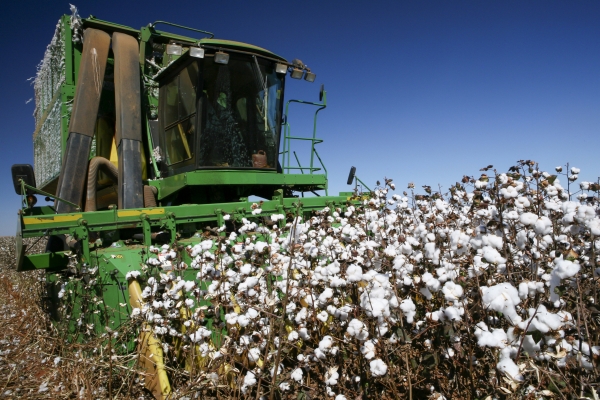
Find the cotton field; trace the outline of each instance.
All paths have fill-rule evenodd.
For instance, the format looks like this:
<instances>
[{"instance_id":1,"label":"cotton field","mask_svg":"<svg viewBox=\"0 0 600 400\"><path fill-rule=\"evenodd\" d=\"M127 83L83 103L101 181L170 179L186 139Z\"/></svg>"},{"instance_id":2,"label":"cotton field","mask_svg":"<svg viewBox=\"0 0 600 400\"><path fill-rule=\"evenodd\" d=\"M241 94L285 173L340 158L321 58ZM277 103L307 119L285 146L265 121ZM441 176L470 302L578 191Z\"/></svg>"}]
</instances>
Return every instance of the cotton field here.
<instances>
[{"instance_id":1,"label":"cotton field","mask_svg":"<svg viewBox=\"0 0 600 400\"><path fill-rule=\"evenodd\" d=\"M600 220L597 195L598 183L578 182L579 169L566 167L544 172L534 161L522 160L503 174L490 166L482 169L480 176L464 176L460 182L441 192L424 185L422 190L387 179L368 195L359 193L345 208L325 209L306 219L294 214L263 216L258 203L251 219L246 219L231 232L221 226L221 235L207 238L195 246L164 245L150 248L147 263L126 277L141 283L143 302L130 313L132 328L149 327L160 341L175 388L174 398L234 398L297 399L328 398L338 400L364 398L496 399L598 398L600 351L600 312L597 304L600 285ZM208 314L219 316L211 328L205 324ZM183 271L195 270L195 279L185 279ZM189 266L181 260L184 251L193 260ZM195 367L182 368L181 355ZM140 385L134 374L127 376L137 389ZM224 334L216 343L215 330Z\"/></svg>"}]
</instances>

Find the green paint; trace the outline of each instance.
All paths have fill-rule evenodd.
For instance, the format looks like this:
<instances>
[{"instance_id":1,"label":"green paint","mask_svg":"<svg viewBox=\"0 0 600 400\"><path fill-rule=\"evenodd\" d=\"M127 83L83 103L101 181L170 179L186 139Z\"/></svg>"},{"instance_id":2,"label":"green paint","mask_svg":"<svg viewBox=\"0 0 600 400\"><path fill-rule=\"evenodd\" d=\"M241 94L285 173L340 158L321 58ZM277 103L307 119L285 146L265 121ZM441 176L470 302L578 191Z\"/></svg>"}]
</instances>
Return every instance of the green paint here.
<instances>
[{"instance_id":1,"label":"green paint","mask_svg":"<svg viewBox=\"0 0 600 400\"><path fill-rule=\"evenodd\" d=\"M316 135L317 115L327 105L325 93L321 103L289 100L284 111L287 117L291 102L317 107L314 116L312 137L292 136L286 119L281 157L283 172L271 169L190 168L184 172L163 178L153 151L159 144L150 127L157 122L160 107L158 81L179 73L177 69L193 61L187 50L168 67L159 70L177 57L152 58L172 41L188 46L204 47L207 57L221 49L245 56L261 57L273 63L286 63L285 59L263 48L249 44L221 39L188 37L157 30L151 25L136 29L90 17L83 20L83 27L100 29L109 33L120 32L135 36L140 42L140 64L142 75L142 139L150 178L145 183L157 189L158 207L121 210L115 208L58 215L48 206L27 208L26 203L20 212L17 237L17 264L19 270L46 270L48 292L53 317L70 341L79 341L120 327L127 331L131 313L126 276L129 271L142 271L139 281L142 286L150 276L158 276L159 270L146 264L149 257L157 257L149 252L150 246L163 244L156 238L158 234L171 245L182 248L200 243L207 234L215 236L214 229L225 225L229 231L244 218L262 224L272 214L283 214L289 219L298 214L306 218L325 207L345 209L352 201L350 192L330 197L327 192L327 171L314 146L322 142ZM63 28L65 81L56 95L61 107L60 137L63 155L69 132L70 105L74 96L82 45L73 41L69 15L60 19ZM71 250L28 255L21 239L65 235L69 242L75 244ZM112 73L108 72L104 79L99 115L109 118L114 114L114 85ZM296 140L311 141L310 166L291 167L290 162L293 151L291 143ZM261 202L262 214L253 216L253 202L247 198L258 191L267 199ZM57 177L42 186L45 195L53 196ZM325 191L326 196L297 198L294 193ZM222 311L206 319L209 330L224 316ZM124 352L134 350L133 335L124 337ZM195 280L197 270L176 271L185 279ZM224 109L227 105L227 94L221 91L216 102ZM191 264L191 257L184 249L176 261ZM221 339L219 328L215 327L213 341L218 345ZM282 81L276 93L278 100L284 97ZM106 71L112 72L113 59L110 53ZM206 289L210 282L200 282L201 288ZM321 166L316 167L315 156ZM222 238L228 232L220 232ZM208 301L199 304L209 306Z\"/></svg>"}]
</instances>

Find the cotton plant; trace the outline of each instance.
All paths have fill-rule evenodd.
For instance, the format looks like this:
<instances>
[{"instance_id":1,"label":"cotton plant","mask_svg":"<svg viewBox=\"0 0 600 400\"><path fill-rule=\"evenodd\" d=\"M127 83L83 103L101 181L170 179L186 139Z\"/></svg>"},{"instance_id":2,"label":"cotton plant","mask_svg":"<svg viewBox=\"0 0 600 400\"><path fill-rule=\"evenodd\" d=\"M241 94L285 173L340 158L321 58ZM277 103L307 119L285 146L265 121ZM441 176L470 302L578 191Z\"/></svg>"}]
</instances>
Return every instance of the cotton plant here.
<instances>
[{"instance_id":1,"label":"cotton plant","mask_svg":"<svg viewBox=\"0 0 600 400\"><path fill-rule=\"evenodd\" d=\"M198 356L201 364L238 369L241 393L253 396L263 386L275 385L280 392L304 391L307 382L330 398L354 398L363 390L407 388L406 375L420 373L425 355L434 356L436 368L447 368L473 374L473 392L499 376L510 380L509 391L527 390L523 383L534 378L529 362L539 368L558 368L584 374L597 373L599 347L587 328L577 323L581 310L597 301L592 283L599 279L598 256L600 225L597 202L576 198L552 175L526 160L502 174L486 170L479 178L465 177L445 194L424 186L426 194L396 193L390 179L367 198L307 215L266 215L257 203L253 217L239 219L236 230L183 249L176 246L151 247L141 275L131 273L128 278L142 281L144 304L132 312L133 320L147 323L164 343L180 343L182 351ZM227 339L217 346L206 324L207 313L216 308ZM195 280L183 279L185 269L196 271ZM585 181L579 187L584 192L599 188ZM450 398L453 394L436 385L435 393ZM473 367L489 362L489 375ZM269 224L261 224L259 218L269 218ZM149 270L160 272L148 278ZM366 375L370 384L358 378ZM540 396L542 388L532 390Z\"/></svg>"}]
</instances>

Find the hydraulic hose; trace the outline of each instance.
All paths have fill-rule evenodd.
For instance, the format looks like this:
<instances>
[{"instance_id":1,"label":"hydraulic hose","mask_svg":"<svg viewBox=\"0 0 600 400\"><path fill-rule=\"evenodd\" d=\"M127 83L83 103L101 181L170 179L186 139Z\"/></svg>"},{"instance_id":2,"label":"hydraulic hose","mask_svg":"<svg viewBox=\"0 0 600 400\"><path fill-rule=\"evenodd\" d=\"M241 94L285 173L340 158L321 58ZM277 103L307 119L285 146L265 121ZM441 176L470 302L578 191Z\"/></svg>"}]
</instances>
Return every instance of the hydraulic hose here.
<instances>
[{"instance_id":1,"label":"hydraulic hose","mask_svg":"<svg viewBox=\"0 0 600 400\"><path fill-rule=\"evenodd\" d=\"M118 183L118 168L107 159L103 157L93 157L90 161L88 169L87 192L85 206L85 211L97 211L96 202L96 189L98 177L98 171L101 169L110 179L116 183Z\"/></svg>"},{"instance_id":2,"label":"hydraulic hose","mask_svg":"<svg viewBox=\"0 0 600 400\"><path fill-rule=\"evenodd\" d=\"M149 207L156 207L157 205L155 196L157 193L157 188L153 186L145 185L143 189L144 191L144 207L148 208Z\"/></svg>"}]
</instances>

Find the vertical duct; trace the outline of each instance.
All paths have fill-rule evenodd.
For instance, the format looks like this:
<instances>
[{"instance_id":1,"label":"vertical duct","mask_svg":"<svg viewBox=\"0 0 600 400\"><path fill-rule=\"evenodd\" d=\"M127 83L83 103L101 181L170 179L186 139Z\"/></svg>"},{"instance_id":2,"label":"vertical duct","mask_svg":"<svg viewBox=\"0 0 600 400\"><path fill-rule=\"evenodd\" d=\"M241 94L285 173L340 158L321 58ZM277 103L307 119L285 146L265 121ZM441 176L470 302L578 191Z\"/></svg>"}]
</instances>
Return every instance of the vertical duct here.
<instances>
[{"instance_id":1,"label":"vertical duct","mask_svg":"<svg viewBox=\"0 0 600 400\"><path fill-rule=\"evenodd\" d=\"M57 189L57 197L64 199L81 207L86 175L81 172L87 170L89 155L95 128L107 60L111 38L107 33L99 30L89 28L84 31L83 46L69 128L69 132ZM67 213L76 211L74 207L67 203L56 200L56 213Z\"/></svg>"},{"instance_id":2,"label":"vertical duct","mask_svg":"<svg viewBox=\"0 0 600 400\"><path fill-rule=\"evenodd\" d=\"M118 209L144 208L141 155L142 149L141 101L139 51L139 44L134 37L122 33L114 32L113 37L115 97L116 102L116 126L115 133L119 164L118 169Z\"/></svg>"}]
</instances>

